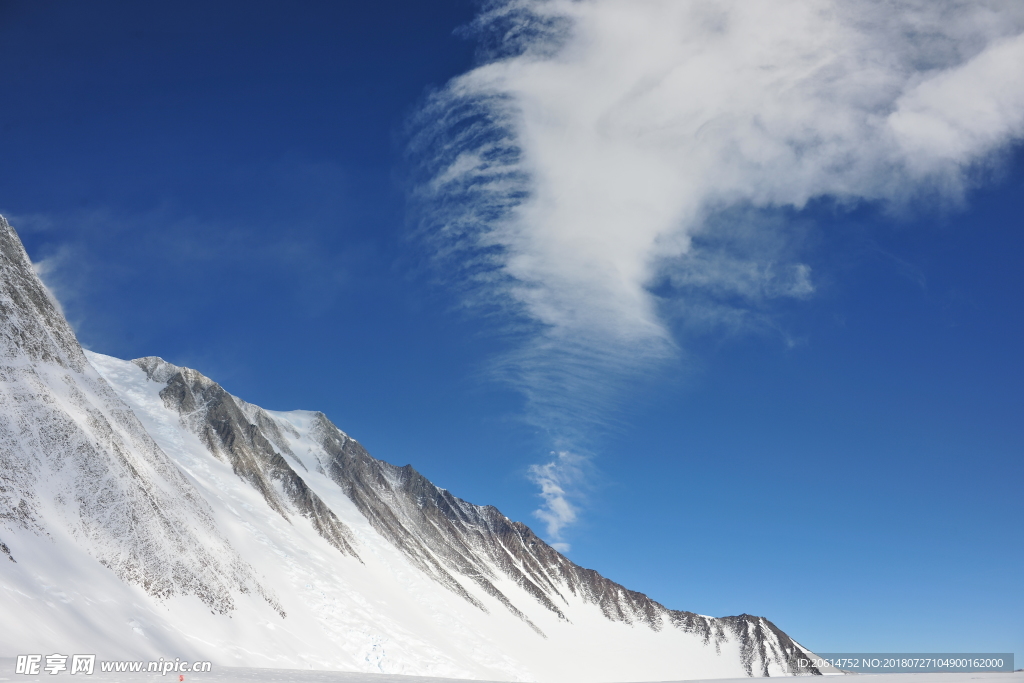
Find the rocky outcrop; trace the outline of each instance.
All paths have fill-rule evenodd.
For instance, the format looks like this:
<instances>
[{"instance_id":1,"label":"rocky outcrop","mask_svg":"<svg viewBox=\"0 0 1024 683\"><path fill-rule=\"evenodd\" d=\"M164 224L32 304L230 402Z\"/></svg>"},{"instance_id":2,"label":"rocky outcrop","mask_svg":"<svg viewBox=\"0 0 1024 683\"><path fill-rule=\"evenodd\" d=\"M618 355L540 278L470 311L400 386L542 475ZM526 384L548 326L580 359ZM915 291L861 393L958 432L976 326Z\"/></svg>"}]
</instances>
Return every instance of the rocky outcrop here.
<instances>
[{"instance_id":1,"label":"rocky outcrop","mask_svg":"<svg viewBox=\"0 0 1024 683\"><path fill-rule=\"evenodd\" d=\"M0 552L7 556L8 559L12 562L16 562L12 555L10 550L7 545L0 541Z\"/></svg>"},{"instance_id":2,"label":"rocky outcrop","mask_svg":"<svg viewBox=\"0 0 1024 683\"><path fill-rule=\"evenodd\" d=\"M265 435L268 430L273 438L276 425L263 410L245 403L228 393L218 384L195 370L178 367L156 357L134 359L134 364L143 369L151 380L166 384L159 394L165 406L179 413L182 424L199 438L214 456L230 464L234 473L258 490L268 505L287 520L292 512L307 518L319 534L342 553L359 558L353 546L352 533L329 507L311 490ZM243 407L248 408L258 424L251 422Z\"/></svg>"}]
</instances>

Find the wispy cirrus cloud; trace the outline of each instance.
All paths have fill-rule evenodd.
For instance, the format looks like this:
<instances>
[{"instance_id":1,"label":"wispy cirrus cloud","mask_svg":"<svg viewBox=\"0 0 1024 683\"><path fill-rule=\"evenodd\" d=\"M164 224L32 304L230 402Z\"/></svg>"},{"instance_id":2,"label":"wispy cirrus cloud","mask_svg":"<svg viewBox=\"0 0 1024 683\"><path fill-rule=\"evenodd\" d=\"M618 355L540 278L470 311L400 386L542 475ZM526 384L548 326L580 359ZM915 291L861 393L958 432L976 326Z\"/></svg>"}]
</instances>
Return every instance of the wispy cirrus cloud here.
<instances>
[{"instance_id":1,"label":"wispy cirrus cloud","mask_svg":"<svg viewBox=\"0 0 1024 683\"><path fill-rule=\"evenodd\" d=\"M770 3L657 0L497 0L486 5L470 31L482 38L484 61L433 96L421 115L412 150L425 164L423 228L452 282L462 285L469 301L495 307L521 340L517 350L495 362L500 374L527 397L526 418L549 432L555 443L573 442L613 413L624 383L679 354L672 321L709 326L743 326L744 314L778 298L806 298L814 293L814 272L783 246L787 227L777 219L780 209L799 210L815 198L827 197L841 206L864 200L906 206L922 196L957 202L979 169L1024 135L1024 4L966 1L888 2L782 1ZM577 515L567 493L572 468L557 458L531 470L544 502L538 514L555 540Z\"/></svg>"},{"instance_id":2,"label":"wispy cirrus cloud","mask_svg":"<svg viewBox=\"0 0 1024 683\"><path fill-rule=\"evenodd\" d=\"M578 494L576 490L584 478L584 470L588 461L586 457L570 451L551 452L551 458L546 463L531 465L528 471L530 481L538 486L543 505L534 513L545 525L549 538L553 539L552 546L564 553L570 549L570 544L560 540L564 529L577 521L579 511L573 500Z\"/></svg>"}]
</instances>

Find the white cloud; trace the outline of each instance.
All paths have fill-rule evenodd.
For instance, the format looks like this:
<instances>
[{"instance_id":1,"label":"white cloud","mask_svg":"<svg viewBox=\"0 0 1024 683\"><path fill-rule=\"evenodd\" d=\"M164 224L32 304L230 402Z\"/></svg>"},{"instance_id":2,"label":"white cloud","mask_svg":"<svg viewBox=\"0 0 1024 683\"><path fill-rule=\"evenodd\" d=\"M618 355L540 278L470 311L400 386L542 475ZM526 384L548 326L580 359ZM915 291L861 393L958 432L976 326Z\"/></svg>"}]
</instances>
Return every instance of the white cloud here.
<instances>
[{"instance_id":1,"label":"white cloud","mask_svg":"<svg viewBox=\"0 0 1024 683\"><path fill-rule=\"evenodd\" d=\"M553 540L552 546L562 552L568 552L570 545L562 541L562 530L577 520L579 509L570 500L573 496L572 492L583 478L583 470L587 461L583 456L567 451L560 451L551 453L552 459L545 463L532 465L529 469L529 477L539 488L543 504L534 514L545 524L548 537Z\"/></svg>"},{"instance_id":2,"label":"white cloud","mask_svg":"<svg viewBox=\"0 0 1024 683\"><path fill-rule=\"evenodd\" d=\"M972 171L1024 135L1024 2L934 1L917 2L601 0L508 0L489 4L474 28L490 40L492 59L451 82L426 108L415 150L426 158L431 180L422 186L429 213L425 223L452 278L464 282L473 301L486 301L523 322L528 332L518 352L500 360L502 374L525 393L530 419L558 438L607 418L625 380L678 353L665 311L676 311L687 323L728 324L741 318L723 299L742 300L753 310L770 298L811 296L814 273L782 248L784 230L772 216L785 207L800 209L817 196L843 203L864 200L904 204L926 194L959 199ZM559 531L573 519L552 506L563 498L542 492ZM721 217L742 216L742 226Z\"/></svg>"}]
</instances>

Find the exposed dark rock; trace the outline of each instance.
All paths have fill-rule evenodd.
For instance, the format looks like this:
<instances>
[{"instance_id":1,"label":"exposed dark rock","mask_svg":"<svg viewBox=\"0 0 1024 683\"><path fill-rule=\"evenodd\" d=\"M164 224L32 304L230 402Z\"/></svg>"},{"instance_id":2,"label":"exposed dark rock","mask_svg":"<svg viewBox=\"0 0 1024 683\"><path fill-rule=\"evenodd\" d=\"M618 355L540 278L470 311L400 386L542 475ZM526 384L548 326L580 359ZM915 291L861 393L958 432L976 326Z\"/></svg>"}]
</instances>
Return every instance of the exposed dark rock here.
<instances>
[{"instance_id":1,"label":"exposed dark rock","mask_svg":"<svg viewBox=\"0 0 1024 683\"><path fill-rule=\"evenodd\" d=\"M0 552L6 555L11 562L16 562L11 553L7 545L0 541Z\"/></svg>"},{"instance_id":2,"label":"exposed dark rock","mask_svg":"<svg viewBox=\"0 0 1024 683\"><path fill-rule=\"evenodd\" d=\"M738 616L724 617L719 620L731 630L740 645L741 662L748 676L769 677L768 665L772 660L785 664L790 674L813 675L822 675L815 666L801 664L800 659L805 659L807 653L801 648L786 634L765 618L743 614Z\"/></svg>"},{"instance_id":3,"label":"exposed dark rock","mask_svg":"<svg viewBox=\"0 0 1024 683\"><path fill-rule=\"evenodd\" d=\"M270 507L287 520L292 510L308 519L319 534L342 553L359 558L353 546L351 531L335 514L305 483L265 435L268 428L279 444L284 441L275 422L263 411L232 396L218 384L195 370L177 367L157 357L147 357L132 361L153 380L167 384L159 393L164 405L177 412L183 424L200 439L213 455L230 464L235 474L258 490ZM243 408L248 408L260 424L252 423Z\"/></svg>"}]
</instances>

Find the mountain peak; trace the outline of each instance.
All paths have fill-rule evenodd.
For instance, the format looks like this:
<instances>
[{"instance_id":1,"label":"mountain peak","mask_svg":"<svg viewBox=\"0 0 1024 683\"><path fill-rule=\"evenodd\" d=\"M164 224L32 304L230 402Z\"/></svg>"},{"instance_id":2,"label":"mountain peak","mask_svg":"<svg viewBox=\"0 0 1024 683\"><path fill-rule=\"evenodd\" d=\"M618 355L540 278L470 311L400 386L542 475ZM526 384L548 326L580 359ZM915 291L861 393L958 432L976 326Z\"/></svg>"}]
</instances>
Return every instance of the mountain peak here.
<instances>
[{"instance_id":1,"label":"mountain peak","mask_svg":"<svg viewBox=\"0 0 1024 683\"><path fill-rule=\"evenodd\" d=\"M34 535L57 545L47 551L74 553L74 545L129 585L138 586L153 596L193 595L217 612L231 611L237 591L256 592L275 605L275 599L266 591L220 532L205 501L174 462L167 457L128 406L90 364L71 329L34 271L20 240L6 220L0 219L0 471L4 472L0 496L0 512L10 556L17 558L21 542Z\"/></svg>"},{"instance_id":2,"label":"mountain peak","mask_svg":"<svg viewBox=\"0 0 1024 683\"><path fill-rule=\"evenodd\" d=\"M79 373L88 365L75 334L54 302L50 294L33 270L31 262L18 235L4 217L0 216L0 318L4 323L0 333L0 354L10 362L44 361Z\"/></svg>"}]
</instances>

